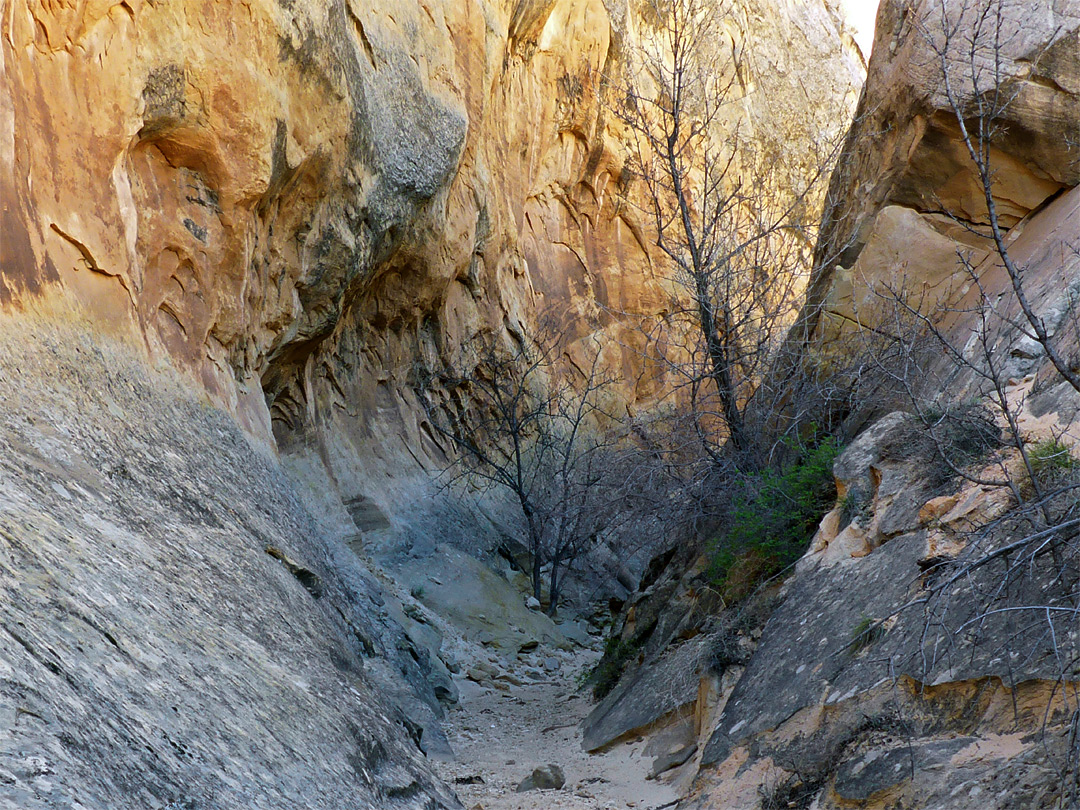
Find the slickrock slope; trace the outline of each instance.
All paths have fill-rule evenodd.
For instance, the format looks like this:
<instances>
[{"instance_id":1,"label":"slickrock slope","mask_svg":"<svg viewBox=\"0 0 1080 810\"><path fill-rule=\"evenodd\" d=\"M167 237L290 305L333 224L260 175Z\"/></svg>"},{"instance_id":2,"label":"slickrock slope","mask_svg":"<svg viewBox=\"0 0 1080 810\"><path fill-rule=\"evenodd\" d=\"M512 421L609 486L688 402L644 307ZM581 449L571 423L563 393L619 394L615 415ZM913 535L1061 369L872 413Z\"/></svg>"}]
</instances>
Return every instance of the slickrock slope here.
<instances>
[{"instance_id":1,"label":"slickrock slope","mask_svg":"<svg viewBox=\"0 0 1080 810\"><path fill-rule=\"evenodd\" d=\"M141 362L137 346L101 336L99 326L70 315L71 325L53 326L32 315L11 316L0 340L0 808L46 808L342 808L459 808L453 794L432 775L417 745L437 753L446 747L436 717L442 712L426 683L428 662L387 616L391 598L348 550L328 544L274 460L255 448L228 416L194 396L176 375ZM388 693L428 723L423 729L386 697ZM383 667L398 669L398 681L387 679Z\"/></svg>"}]
</instances>

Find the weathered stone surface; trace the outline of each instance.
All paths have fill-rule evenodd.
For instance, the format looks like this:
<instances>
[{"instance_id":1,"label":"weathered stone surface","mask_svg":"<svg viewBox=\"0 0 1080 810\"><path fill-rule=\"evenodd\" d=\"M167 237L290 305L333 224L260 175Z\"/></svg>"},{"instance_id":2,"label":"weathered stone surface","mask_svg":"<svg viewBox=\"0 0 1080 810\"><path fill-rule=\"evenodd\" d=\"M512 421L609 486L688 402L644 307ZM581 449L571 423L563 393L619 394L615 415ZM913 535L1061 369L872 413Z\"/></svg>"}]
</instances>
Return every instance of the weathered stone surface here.
<instances>
[{"instance_id":1,"label":"weathered stone surface","mask_svg":"<svg viewBox=\"0 0 1080 810\"><path fill-rule=\"evenodd\" d=\"M844 495L864 490L863 536L874 540L854 554L833 514L786 588L786 598L772 615L742 677L723 706L702 757L702 771L687 807L710 808L741 802L757 808L766 797L753 791L803 781L805 798L817 797L819 807L984 806L1007 809L1033 790L1056 796L1052 760L1065 754L1057 748L1058 730L1039 735L1040 728L1061 729L1076 691L1075 673L1062 675L1054 656L1036 652L1022 629L1025 620L1008 612L985 614L984 595L1000 585L997 569L976 569L950 585L942 600L928 600L936 565L953 557L963 562L969 535L955 529L1004 515L1012 501L996 499L997 489L953 480L935 484L933 445L919 439L923 429L908 416L894 413L872 426L837 459L835 470ZM1032 566L1032 576L1011 582L1019 604L1037 604L1055 578L1049 563ZM879 529L898 503L916 527L896 535ZM1080 642L1075 630L1062 629L1058 651L1075 650ZM996 781L1008 786L991 795L987 786ZM978 631L959 632L979 616ZM1006 539L1014 536L1008 523L1000 529ZM912 757L927 764L911 770ZM953 492L933 496L942 486Z\"/></svg>"},{"instance_id":2,"label":"weathered stone surface","mask_svg":"<svg viewBox=\"0 0 1080 810\"><path fill-rule=\"evenodd\" d=\"M932 447L914 416L897 411L879 420L861 434L836 460L834 468L839 500L837 507L823 520L811 544L812 553L799 565L843 563L864 556L894 537L921 529L925 523L921 516L925 504L936 496L942 487L951 488L951 474L934 456Z\"/></svg>"},{"instance_id":3,"label":"weathered stone surface","mask_svg":"<svg viewBox=\"0 0 1080 810\"><path fill-rule=\"evenodd\" d=\"M702 638L674 648L663 657L649 661L648 666L635 666L589 715L583 725L583 747L588 751L596 751L629 735L661 723L665 724L692 714L699 695L699 682L710 662L710 650Z\"/></svg>"},{"instance_id":4,"label":"weathered stone surface","mask_svg":"<svg viewBox=\"0 0 1080 810\"><path fill-rule=\"evenodd\" d=\"M505 655L515 654L529 641L538 641L546 645L569 645L558 627L546 614L528 609L516 589L478 560L453 548L439 547L430 557L399 562L388 559L382 560L384 567L401 581L424 589L420 599L426 607L457 627L468 639L485 643ZM434 582L429 574L436 572L439 582Z\"/></svg>"},{"instance_id":5,"label":"weathered stone surface","mask_svg":"<svg viewBox=\"0 0 1080 810\"><path fill-rule=\"evenodd\" d=\"M940 768L948 764L952 755L977 741L973 737L957 737L948 740L929 743L920 743L917 747L905 746L884 749L876 748L857 758L847 761L838 768L832 791L839 800L855 803L864 803L876 799L880 805L883 794L891 792L914 776L916 770Z\"/></svg>"},{"instance_id":6,"label":"weathered stone surface","mask_svg":"<svg viewBox=\"0 0 1080 810\"><path fill-rule=\"evenodd\" d=\"M31 810L49 808L279 807L452 808L457 801L429 772L417 745L438 745L437 703L399 628L385 618L381 588L348 549L336 548L318 529L274 461L252 446L229 417L192 396L175 376L144 365L131 345L99 338L90 324L52 326L28 316L7 316L0 336L0 631L5 640L0 646L0 805ZM392 661L394 672L381 674L369 665Z\"/></svg>"},{"instance_id":7,"label":"weathered stone surface","mask_svg":"<svg viewBox=\"0 0 1080 810\"><path fill-rule=\"evenodd\" d=\"M565 777L560 766L553 763L536 769L517 786L516 792L521 793L536 790L559 790L565 785Z\"/></svg>"},{"instance_id":8,"label":"weathered stone surface","mask_svg":"<svg viewBox=\"0 0 1080 810\"><path fill-rule=\"evenodd\" d=\"M643 751L644 756L654 758L650 771L650 778L654 778L685 763L697 750L697 731L694 717L688 717L680 723L676 723L660 732L651 736Z\"/></svg>"},{"instance_id":9,"label":"weathered stone surface","mask_svg":"<svg viewBox=\"0 0 1080 810\"><path fill-rule=\"evenodd\" d=\"M823 316L824 335L835 336L856 310L862 322L874 323L874 287L887 283L898 288L906 281L913 295L928 293L927 310L964 284L948 242L979 264L989 245L963 230L963 223L979 225L988 222L983 195L946 96L941 67L933 48L941 45L940 4L924 0L914 3L886 0L879 8L874 46L860 107L832 185L831 206L817 251L818 276L812 281L804 314L813 328ZM1080 183L1080 168L1063 133L1075 131L1080 117L1080 6L1071 2L1035 5L1009 0L1003 3L998 53L1000 73L994 79L992 46L997 26L994 15L984 20L974 67L983 93L1009 99L997 121L990 151L995 202L1002 226L1009 229L1059 193ZM965 63L978 9L987 3L970 3L962 20L957 6L947 7L957 30L949 60L952 91L960 106L971 104L973 67Z\"/></svg>"}]
</instances>

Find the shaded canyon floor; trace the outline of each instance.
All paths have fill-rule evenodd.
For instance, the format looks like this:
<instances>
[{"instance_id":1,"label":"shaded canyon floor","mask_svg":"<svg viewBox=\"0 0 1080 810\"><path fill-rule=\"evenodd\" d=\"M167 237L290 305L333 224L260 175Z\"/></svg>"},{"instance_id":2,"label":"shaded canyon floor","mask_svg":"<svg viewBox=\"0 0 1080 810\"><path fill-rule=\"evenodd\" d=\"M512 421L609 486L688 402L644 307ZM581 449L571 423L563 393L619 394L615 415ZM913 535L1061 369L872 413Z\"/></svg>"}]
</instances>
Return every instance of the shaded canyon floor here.
<instances>
[{"instance_id":1,"label":"shaded canyon floor","mask_svg":"<svg viewBox=\"0 0 1080 810\"><path fill-rule=\"evenodd\" d=\"M455 790L467 810L651 810L672 805L677 795L664 782L647 779L653 759L643 753L647 740L638 738L593 756L583 751L581 722L593 705L588 688L579 688L581 674L598 659L598 652L586 649L573 654L560 652L549 654L539 651L551 665L558 661L558 670L542 674L521 660L489 679L473 666L470 671L482 681L459 679L461 702L446 715L447 735L456 755L456 762L436 763L436 771ZM516 792L517 785L538 767L557 764L566 777L562 789Z\"/></svg>"}]
</instances>

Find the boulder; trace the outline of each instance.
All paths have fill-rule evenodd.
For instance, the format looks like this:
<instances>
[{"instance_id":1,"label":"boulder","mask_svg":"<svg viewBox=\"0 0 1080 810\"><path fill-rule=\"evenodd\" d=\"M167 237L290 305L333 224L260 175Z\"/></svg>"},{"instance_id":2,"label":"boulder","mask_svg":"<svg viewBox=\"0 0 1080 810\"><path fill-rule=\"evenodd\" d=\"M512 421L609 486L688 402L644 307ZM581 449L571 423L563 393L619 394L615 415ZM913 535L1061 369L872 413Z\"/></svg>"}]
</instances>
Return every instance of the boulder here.
<instances>
[{"instance_id":1,"label":"boulder","mask_svg":"<svg viewBox=\"0 0 1080 810\"><path fill-rule=\"evenodd\" d=\"M559 790L565 785L565 779L562 769L557 764L549 764L537 768L527 777L520 782L516 788L516 792L521 793L536 790Z\"/></svg>"},{"instance_id":2,"label":"boulder","mask_svg":"<svg viewBox=\"0 0 1080 810\"><path fill-rule=\"evenodd\" d=\"M642 752L643 757L652 757L653 761L648 778L654 778L688 761L698 750L695 722L695 717L688 717L652 735Z\"/></svg>"},{"instance_id":3,"label":"boulder","mask_svg":"<svg viewBox=\"0 0 1080 810\"><path fill-rule=\"evenodd\" d=\"M663 720L676 716L691 715L698 700L701 675L709 665L709 646L703 639L695 639L673 648L661 657L633 670L623 677L613 691L597 704L583 722L583 746L587 752L595 752Z\"/></svg>"}]
</instances>

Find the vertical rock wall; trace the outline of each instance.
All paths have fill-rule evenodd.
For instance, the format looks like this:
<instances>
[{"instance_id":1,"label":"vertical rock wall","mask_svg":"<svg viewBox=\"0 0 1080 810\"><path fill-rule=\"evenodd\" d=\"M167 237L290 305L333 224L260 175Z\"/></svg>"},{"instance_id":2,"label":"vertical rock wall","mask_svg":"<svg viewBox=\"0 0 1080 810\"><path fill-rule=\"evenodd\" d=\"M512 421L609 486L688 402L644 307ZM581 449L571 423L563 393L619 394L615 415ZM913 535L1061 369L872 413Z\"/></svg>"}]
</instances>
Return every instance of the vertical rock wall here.
<instances>
[{"instance_id":1,"label":"vertical rock wall","mask_svg":"<svg viewBox=\"0 0 1080 810\"><path fill-rule=\"evenodd\" d=\"M652 19L643 3L593 1L415 3L309 0L245 3L41 2L10 0L5 4L2 71L3 299L9 303L64 290L105 324L128 324L153 350L182 364L256 436L323 459L344 500L378 497L378 487L361 487L376 467L397 475L442 454L421 436L408 382L413 365L456 368L469 364L469 347L481 340L512 341L547 311L570 338L604 332L610 366L623 371L627 404L651 402L661 384L640 370L638 322L671 311L670 294L650 255L651 238L623 166L620 129L611 111L625 53ZM861 76L861 61L834 9L822 2L780 4L744 0L731 4L717 52L740 52L744 96L732 112L757 139L773 139L790 151L840 126Z\"/></svg>"},{"instance_id":2,"label":"vertical rock wall","mask_svg":"<svg viewBox=\"0 0 1080 810\"><path fill-rule=\"evenodd\" d=\"M990 247L983 193L946 96L941 65L934 48L942 46L941 24L928 3L883 2L879 11L872 59L860 106L830 192L830 203L805 313L813 329L822 320L820 335L834 336L861 311L870 316L873 287L892 278L909 280L913 286L937 290L930 300L939 302L949 290L948 278L957 272L956 250L973 251L973 262L985 257ZM948 53L953 94L966 113L974 116L971 76L977 74L982 92L1004 104L987 152L994 171L993 195L1002 227L1008 229L1032 216L1063 192L1080 183L1076 146L1080 107L1079 6L1074 2L1036 3L1002 2L1000 27L988 16L976 48L970 48L981 3L951 6L949 19L958 26ZM999 29L996 76L991 36ZM977 56L973 65L964 64L969 50Z\"/></svg>"}]
</instances>

